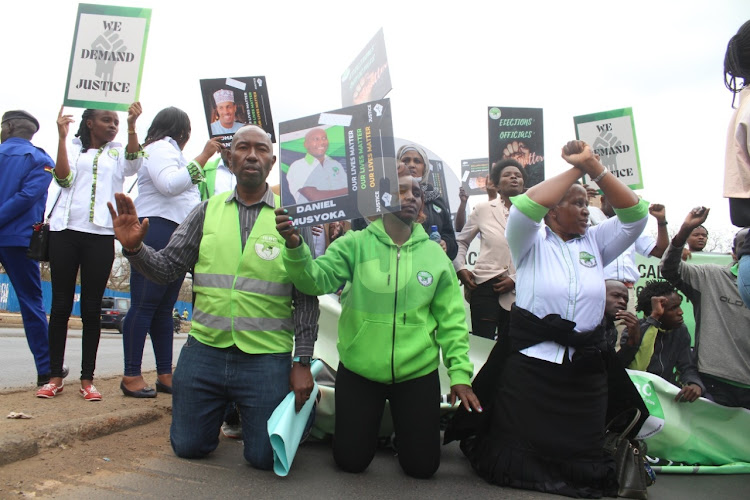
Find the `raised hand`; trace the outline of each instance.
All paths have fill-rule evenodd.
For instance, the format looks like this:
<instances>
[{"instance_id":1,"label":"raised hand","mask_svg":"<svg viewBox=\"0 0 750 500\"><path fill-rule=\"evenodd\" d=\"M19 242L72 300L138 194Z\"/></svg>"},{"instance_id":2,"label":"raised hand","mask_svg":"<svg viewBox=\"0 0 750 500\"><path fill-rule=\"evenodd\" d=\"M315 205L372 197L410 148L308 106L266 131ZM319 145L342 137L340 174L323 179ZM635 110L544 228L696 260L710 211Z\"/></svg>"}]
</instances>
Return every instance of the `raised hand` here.
<instances>
[{"instance_id":1,"label":"raised hand","mask_svg":"<svg viewBox=\"0 0 750 500\"><path fill-rule=\"evenodd\" d=\"M650 215L656 218L657 222L662 223L666 221L665 206L661 204L652 204L649 208Z\"/></svg>"},{"instance_id":2,"label":"raised hand","mask_svg":"<svg viewBox=\"0 0 750 500\"><path fill-rule=\"evenodd\" d=\"M593 178L597 177L603 168L603 167L594 157L591 147L583 141L569 141L562 149L562 158L567 162Z\"/></svg>"},{"instance_id":3,"label":"raised hand","mask_svg":"<svg viewBox=\"0 0 750 500\"><path fill-rule=\"evenodd\" d=\"M59 138L64 141L67 137L69 130L70 124L74 122L72 115L63 115L64 104L62 105L59 112L58 117L56 121L58 129Z\"/></svg>"},{"instance_id":4,"label":"raised hand","mask_svg":"<svg viewBox=\"0 0 750 500\"><path fill-rule=\"evenodd\" d=\"M109 201L108 206L113 222L113 228L115 233L115 237L119 240L125 250L132 252L138 251L142 247L142 242L148 230L149 223L147 218L139 222L133 200L123 193L115 193L115 199L117 206L117 212Z\"/></svg>"},{"instance_id":5,"label":"raised hand","mask_svg":"<svg viewBox=\"0 0 750 500\"><path fill-rule=\"evenodd\" d=\"M664 313L667 301L666 297L659 296L657 297L652 297L651 300L652 311L651 316L658 321Z\"/></svg>"},{"instance_id":6,"label":"raised hand","mask_svg":"<svg viewBox=\"0 0 750 500\"><path fill-rule=\"evenodd\" d=\"M687 226L691 231L701 225L705 222L708 216L710 209L705 207L699 206L701 207L696 207L691 210L686 217L683 226Z\"/></svg>"},{"instance_id":7,"label":"raised hand","mask_svg":"<svg viewBox=\"0 0 750 500\"><path fill-rule=\"evenodd\" d=\"M127 123L129 129L134 129L135 124L138 118L142 113L142 107L140 102L136 101L129 106L128 111Z\"/></svg>"}]
</instances>

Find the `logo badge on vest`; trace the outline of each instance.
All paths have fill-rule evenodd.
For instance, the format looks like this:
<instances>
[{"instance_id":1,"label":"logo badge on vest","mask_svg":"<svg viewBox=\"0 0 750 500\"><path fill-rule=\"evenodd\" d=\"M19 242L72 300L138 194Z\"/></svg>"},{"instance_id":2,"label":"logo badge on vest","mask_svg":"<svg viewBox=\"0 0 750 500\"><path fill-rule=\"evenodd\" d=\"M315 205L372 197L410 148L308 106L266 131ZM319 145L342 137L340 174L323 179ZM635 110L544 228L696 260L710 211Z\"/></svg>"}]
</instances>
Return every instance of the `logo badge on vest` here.
<instances>
[{"instance_id":1,"label":"logo badge on vest","mask_svg":"<svg viewBox=\"0 0 750 500\"><path fill-rule=\"evenodd\" d=\"M595 256L585 251L581 251L579 254L579 263L585 267L592 268L596 266L596 261Z\"/></svg>"},{"instance_id":2,"label":"logo badge on vest","mask_svg":"<svg viewBox=\"0 0 750 500\"><path fill-rule=\"evenodd\" d=\"M421 285L426 287L430 286L433 282L433 277L429 272L425 271L419 271L417 274L417 278L419 282Z\"/></svg>"},{"instance_id":3,"label":"logo badge on vest","mask_svg":"<svg viewBox=\"0 0 750 500\"><path fill-rule=\"evenodd\" d=\"M116 160L119 156L119 151L116 149L113 148L108 150L108 155L112 158Z\"/></svg>"},{"instance_id":4,"label":"logo badge on vest","mask_svg":"<svg viewBox=\"0 0 750 500\"><path fill-rule=\"evenodd\" d=\"M277 238L269 234L259 236L255 244L255 249L256 253L261 259L270 261L275 259L281 254L281 245Z\"/></svg>"}]
</instances>

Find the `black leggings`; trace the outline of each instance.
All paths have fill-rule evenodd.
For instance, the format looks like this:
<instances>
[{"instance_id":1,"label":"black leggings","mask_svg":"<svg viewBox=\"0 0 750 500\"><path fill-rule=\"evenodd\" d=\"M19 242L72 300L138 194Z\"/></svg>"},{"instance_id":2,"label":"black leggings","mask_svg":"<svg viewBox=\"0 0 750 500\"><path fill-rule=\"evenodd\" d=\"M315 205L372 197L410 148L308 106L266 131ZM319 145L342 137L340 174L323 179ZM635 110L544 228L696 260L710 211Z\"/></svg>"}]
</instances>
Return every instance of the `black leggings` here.
<instances>
[{"instance_id":1,"label":"black leggings","mask_svg":"<svg viewBox=\"0 0 750 500\"><path fill-rule=\"evenodd\" d=\"M496 277L477 285L477 288L471 291L471 299L470 306L471 310L472 334L493 340L498 337L507 333L509 326L510 312L503 309L499 303L499 293L494 291L493 285L499 281Z\"/></svg>"},{"instance_id":2,"label":"black leggings","mask_svg":"<svg viewBox=\"0 0 750 500\"><path fill-rule=\"evenodd\" d=\"M101 330L101 304L114 258L114 237L110 235L100 235L70 230L50 232L49 246L52 292L52 301L49 325L49 336L51 377L61 377L67 336L68 322L73 306L77 275L80 267L81 277L81 295L80 302L81 318L83 323L82 344L81 380L93 380L97 352Z\"/></svg>"},{"instance_id":3,"label":"black leggings","mask_svg":"<svg viewBox=\"0 0 750 500\"><path fill-rule=\"evenodd\" d=\"M375 382L360 376L339 364L336 380L335 395L335 430L333 447L334 459L340 468L349 472L363 472L371 462L377 449L378 432L384 411L385 399L389 400L397 442L399 462L405 473L416 478L429 478L437 471L440 461L440 388L437 370L425 376L394 384L386 384Z\"/></svg>"}]
</instances>

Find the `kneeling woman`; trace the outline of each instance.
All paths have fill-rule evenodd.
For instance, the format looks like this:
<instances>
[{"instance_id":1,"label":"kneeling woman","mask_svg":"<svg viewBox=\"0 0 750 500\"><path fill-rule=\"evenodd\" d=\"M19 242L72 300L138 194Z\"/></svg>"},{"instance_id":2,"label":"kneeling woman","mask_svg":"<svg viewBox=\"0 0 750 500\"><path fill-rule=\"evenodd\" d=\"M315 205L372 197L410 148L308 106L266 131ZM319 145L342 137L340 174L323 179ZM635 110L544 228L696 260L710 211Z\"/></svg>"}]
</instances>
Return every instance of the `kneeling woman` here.
<instances>
[{"instance_id":1,"label":"kneeling woman","mask_svg":"<svg viewBox=\"0 0 750 500\"><path fill-rule=\"evenodd\" d=\"M491 483L577 497L599 498L603 495L618 496L614 460L603 452L603 441L607 413L617 413L616 405L643 407L641 399L623 369L606 346L602 322L605 304L605 283L601 269L629 247L644 230L649 206L602 166L585 143L573 140L563 148L563 158L574 167L529 189L526 194L514 197L505 232L517 272L516 303L512 310L508 339L497 345L475 380L475 389L487 408L480 420L459 410L446 434L446 441L463 437L462 447L477 472ZM587 191L575 181L585 173L593 177L614 207L618 216L589 228ZM465 432L473 421L473 435Z\"/></svg>"},{"instance_id":2,"label":"kneeling woman","mask_svg":"<svg viewBox=\"0 0 750 500\"><path fill-rule=\"evenodd\" d=\"M384 411L385 399L389 400L398 444L400 465L409 476L430 478L439 467L440 455L439 402L440 390L438 370L440 349L451 381L451 403L460 398L463 408L482 411L470 385L474 367L468 357L468 334L462 296L450 261L440 247L432 243L419 222L424 204L420 184L410 176L399 177L401 210L376 220L363 231L349 232L334 241L322 256L312 261L308 247L302 243L286 210L277 209L277 228L286 241L284 264L296 287L304 293L315 295L335 292L343 282L351 282L351 288L342 295L342 311L339 323L338 349L340 360L336 381L334 458L339 467L350 472L361 472L368 467L376 451L378 429Z\"/></svg>"}]
</instances>

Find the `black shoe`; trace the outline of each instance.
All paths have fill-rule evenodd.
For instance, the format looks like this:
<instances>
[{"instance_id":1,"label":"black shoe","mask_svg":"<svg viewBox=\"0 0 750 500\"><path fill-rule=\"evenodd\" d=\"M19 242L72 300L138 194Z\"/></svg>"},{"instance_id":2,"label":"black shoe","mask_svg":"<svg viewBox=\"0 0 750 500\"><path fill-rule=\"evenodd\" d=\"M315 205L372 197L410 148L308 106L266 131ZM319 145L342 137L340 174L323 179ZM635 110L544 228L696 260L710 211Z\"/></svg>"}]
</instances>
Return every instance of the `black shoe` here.
<instances>
[{"instance_id":1,"label":"black shoe","mask_svg":"<svg viewBox=\"0 0 750 500\"><path fill-rule=\"evenodd\" d=\"M123 382L121 382L120 387L121 390L125 396L136 398L155 398L157 395L156 391L152 388L148 387L135 391L128 390L125 386Z\"/></svg>"},{"instance_id":2,"label":"black shoe","mask_svg":"<svg viewBox=\"0 0 750 500\"><path fill-rule=\"evenodd\" d=\"M69 368L67 365L63 364L62 371L62 377L63 379L67 377L69 373Z\"/></svg>"},{"instance_id":3,"label":"black shoe","mask_svg":"<svg viewBox=\"0 0 750 500\"><path fill-rule=\"evenodd\" d=\"M156 384L155 382L156 391L159 392L165 393L172 394L172 387L162 383L157 379Z\"/></svg>"}]
</instances>

